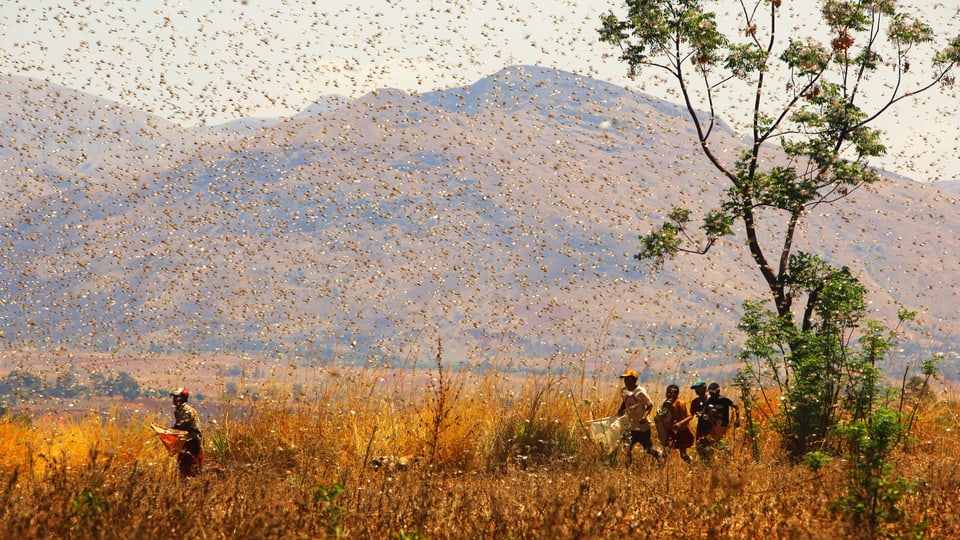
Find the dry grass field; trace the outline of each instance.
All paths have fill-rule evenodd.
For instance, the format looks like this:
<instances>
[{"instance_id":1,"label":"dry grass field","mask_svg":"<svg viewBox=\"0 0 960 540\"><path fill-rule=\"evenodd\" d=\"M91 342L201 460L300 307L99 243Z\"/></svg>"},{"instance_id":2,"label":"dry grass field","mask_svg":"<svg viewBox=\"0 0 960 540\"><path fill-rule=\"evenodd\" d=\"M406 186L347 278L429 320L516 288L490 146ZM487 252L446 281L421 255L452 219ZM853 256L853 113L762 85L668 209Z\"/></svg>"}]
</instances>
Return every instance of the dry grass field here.
<instances>
[{"instance_id":1,"label":"dry grass field","mask_svg":"<svg viewBox=\"0 0 960 540\"><path fill-rule=\"evenodd\" d=\"M674 452L662 467L638 448L629 467L620 455L611 460L588 438L582 422L615 412L619 379L581 382L574 376L508 377L495 372L480 376L434 370L410 379L390 370L345 369L305 387L263 386L257 398L211 399L195 403L204 420L206 464L199 477L183 480L148 424L170 424L171 404L161 399L152 413L115 407L105 414L33 417L8 413L0 422L0 525L8 538L425 538L787 538L791 539L905 537L917 523L927 538L960 538L960 446L957 401L949 394L922 401L912 441L892 456L897 474L918 483L901 504L903 519L877 532L863 527L833 504L845 491L847 461L838 457L817 471L785 463L772 430L762 432L760 461L753 460L743 429L734 432L725 450L711 463L683 463ZM388 459L378 470L370 465L380 456L416 456L406 468ZM647 385L657 402L666 382ZM689 401L693 393L685 389L680 396Z\"/></svg>"}]
</instances>

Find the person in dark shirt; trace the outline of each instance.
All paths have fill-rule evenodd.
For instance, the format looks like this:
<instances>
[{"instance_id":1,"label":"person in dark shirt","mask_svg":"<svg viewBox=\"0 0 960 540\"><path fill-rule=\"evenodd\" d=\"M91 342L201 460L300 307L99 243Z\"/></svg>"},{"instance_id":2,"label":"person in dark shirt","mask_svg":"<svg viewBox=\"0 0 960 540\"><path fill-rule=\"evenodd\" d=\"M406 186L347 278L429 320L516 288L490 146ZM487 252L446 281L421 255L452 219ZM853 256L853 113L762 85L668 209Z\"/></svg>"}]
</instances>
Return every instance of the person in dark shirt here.
<instances>
[{"instance_id":1,"label":"person in dark shirt","mask_svg":"<svg viewBox=\"0 0 960 540\"><path fill-rule=\"evenodd\" d=\"M695 447L698 455L702 461L709 461L712 453L710 447L710 436L713 428L706 410L708 397L707 392L707 383L703 380L699 380L689 388L695 391L696 397L691 401L689 413L697 419L695 434Z\"/></svg>"},{"instance_id":2,"label":"person in dark shirt","mask_svg":"<svg viewBox=\"0 0 960 540\"><path fill-rule=\"evenodd\" d=\"M740 423L740 414L739 407L730 399L720 394L720 385L715 382L711 382L708 388L709 397L706 402L706 414L712 426L710 435L711 445L715 445L726 437L730 424L730 410L733 409L735 416L733 423L734 428L739 427Z\"/></svg>"},{"instance_id":3,"label":"person in dark shirt","mask_svg":"<svg viewBox=\"0 0 960 540\"><path fill-rule=\"evenodd\" d=\"M175 424L171 428L187 432L187 440L177 457L178 465L181 477L185 478L194 476L198 474L203 462L202 437L198 413L187 401L189 397L189 391L183 388L178 388L170 393L175 408L174 413Z\"/></svg>"}]
</instances>

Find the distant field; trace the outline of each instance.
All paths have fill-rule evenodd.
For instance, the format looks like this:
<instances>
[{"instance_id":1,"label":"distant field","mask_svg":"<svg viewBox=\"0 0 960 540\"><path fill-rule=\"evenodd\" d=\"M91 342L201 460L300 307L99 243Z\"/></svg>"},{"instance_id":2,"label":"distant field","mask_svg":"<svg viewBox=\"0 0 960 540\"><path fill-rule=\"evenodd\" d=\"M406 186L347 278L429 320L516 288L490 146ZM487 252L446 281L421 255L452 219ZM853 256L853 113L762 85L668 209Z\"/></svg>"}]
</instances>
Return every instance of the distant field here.
<instances>
[{"instance_id":1,"label":"distant field","mask_svg":"<svg viewBox=\"0 0 960 540\"><path fill-rule=\"evenodd\" d=\"M866 530L833 504L844 493L848 462L839 456L817 471L785 463L775 434L766 428L761 435L761 460L753 461L743 429L734 431L714 463L683 463L674 453L662 467L637 449L629 467L621 454L611 458L588 438L582 422L611 415L617 408L618 379L593 380L576 372L527 378L491 371L480 377L425 366L417 374L370 368L326 372L301 383L258 381L258 397L211 397L196 403L204 423L206 466L200 478L179 481L173 463L149 428L150 421L170 425L172 409L167 399L64 404L38 415L8 414L0 421L0 521L12 538L319 538L667 538L866 538ZM906 535L912 525L923 524L926 538L958 538L960 421L955 393L944 390L920 403L913 438L891 457L896 473L916 483L901 505L903 516L884 530L894 537ZM658 401L666 380L648 386ZM402 456L410 456L408 468L400 465ZM692 393L684 387L682 398L689 400Z\"/></svg>"}]
</instances>

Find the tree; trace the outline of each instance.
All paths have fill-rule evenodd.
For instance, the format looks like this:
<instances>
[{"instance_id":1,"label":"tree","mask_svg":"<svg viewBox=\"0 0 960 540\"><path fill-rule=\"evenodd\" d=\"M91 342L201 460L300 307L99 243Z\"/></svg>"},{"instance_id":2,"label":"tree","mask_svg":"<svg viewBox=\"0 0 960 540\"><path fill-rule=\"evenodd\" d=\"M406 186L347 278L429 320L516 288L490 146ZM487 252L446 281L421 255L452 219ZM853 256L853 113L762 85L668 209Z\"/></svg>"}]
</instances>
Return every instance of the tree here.
<instances>
[{"instance_id":1,"label":"tree","mask_svg":"<svg viewBox=\"0 0 960 540\"><path fill-rule=\"evenodd\" d=\"M122 371L116 376L115 387L116 392L124 398L130 400L138 398L141 394L139 383L135 379L135 378L125 371Z\"/></svg>"},{"instance_id":2,"label":"tree","mask_svg":"<svg viewBox=\"0 0 960 540\"><path fill-rule=\"evenodd\" d=\"M755 360L751 374L762 389L775 383L784 398L778 425L790 456L799 461L805 453L822 447L837 419L838 406L852 385L873 384L870 377L851 376L850 331L860 326L866 291L847 268L834 266L815 255L794 250L795 237L812 209L840 201L859 188L882 179L869 165L869 159L886 153L874 122L900 102L942 84L953 84L952 70L960 58L960 36L952 38L932 56L930 72L911 69L915 49L934 41L931 27L908 14L897 12L894 0L854 1L822 0L817 26L824 32L822 41L784 34L788 13L780 0L730 3L741 7L738 20L724 34L717 14L706 7L717 2L703 0L626 0L627 15L606 14L601 21L600 40L618 47L632 77L647 69L666 73L678 87L703 153L729 184L715 208L704 209L700 233L690 229L692 210L675 206L659 229L641 237L641 249L636 257L659 267L680 252L706 254L719 238L734 234L734 223L739 224L750 256L768 293L762 301L747 303L741 328L749 335L742 357ZM727 147L714 146L719 124L719 105L733 103L745 96L751 105L743 120L750 132L734 161L723 159ZM859 358L870 358L870 339L861 346Z\"/></svg>"},{"instance_id":3,"label":"tree","mask_svg":"<svg viewBox=\"0 0 960 540\"><path fill-rule=\"evenodd\" d=\"M42 377L23 369L15 369L8 374L6 378L0 381L0 395L8 396L15 400L19 400L23 401L28 400L43 392L44 386L44 382Z\"/></svg>"},{"instance_id":4,"label":"tree","mask_svg":"<svg viewBox=\"0 0 960 540\"><path fill-rule=\"evenodd\" d=\"M86 388L80 381L77 373L72 366L69 366L62 371L58 373L55 382L54 387L51 391L52 396L64 398L76 398L85 392Z\"/></svg>"},{"instance_id":5,"label":"tree","mask_svg":"<svg viewBox=\"0 0 960 540\"><path fill-rule=\"evenodd\" d=\"M112 397L120 395L125 399L132 400L140 397L142 393L139 384L134 377L127 372L121 371L118 373L109 373L99 372L92 372L89 377L92 389L97 395Z\"/></svg>"}]
</instances>

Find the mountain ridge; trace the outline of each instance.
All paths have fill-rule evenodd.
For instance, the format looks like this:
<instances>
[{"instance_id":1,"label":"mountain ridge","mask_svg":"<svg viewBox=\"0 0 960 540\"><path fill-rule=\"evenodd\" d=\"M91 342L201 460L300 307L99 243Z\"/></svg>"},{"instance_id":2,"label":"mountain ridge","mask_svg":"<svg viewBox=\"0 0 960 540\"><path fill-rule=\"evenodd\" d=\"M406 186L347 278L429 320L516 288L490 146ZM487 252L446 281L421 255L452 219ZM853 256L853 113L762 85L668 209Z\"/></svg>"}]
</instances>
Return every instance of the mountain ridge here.
<instances>
[{"instance_id":1,"label":"mountain ridge","mask_svg":"<svg viewBox=\"0 0 960 540\"><path fill-rule=\"evenodd\" d=\"M700 153L679 107L578 75L532 66L513 66L465 88L418 94L383 89L318 114L298 115L257 129L216 137L145 120L134 110L103 108L122 116L104 124L130 126L141 137L121 150L162 159L116 161L91 152L85 161L59 161L57 171L40 178L34 171L43 153L17 146L5 154L4 190L19 201L4 213L2 282L9 300L0 307L0 324L9 348L57 346L126 351L283 351L329 358L344 356L392 359L428 354L439 339L450 355L473 362L499 355L514 358L591 358L620 365L629 358L694 370L729 359L740 302L763 293L735 239L721 242L706 257L679 260L653 275L631 256L638 248L636 236L650 230L673 204L701 205L717 198L721 181ZM960 226L955 195L907 181L895 180L854 194L848 204L832 206L807 227L798 245L851 267L870 288L873 314L888 319L902 303L921 312L922 328L912 352L943 345L938 335L955 335L959 298L952 279ZM56 115L38 115L26 133L66 133L72 148L97 149L104 130L71 132ZM147 134L154 123L162 129L153 139L174 149L163 155ZM67 99L59 107L87 105L87 100ZM28 122L34 109L20 109L21 122Z\"/></svg>"}]
</instances>

